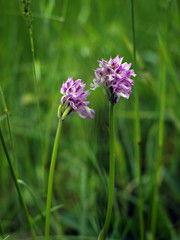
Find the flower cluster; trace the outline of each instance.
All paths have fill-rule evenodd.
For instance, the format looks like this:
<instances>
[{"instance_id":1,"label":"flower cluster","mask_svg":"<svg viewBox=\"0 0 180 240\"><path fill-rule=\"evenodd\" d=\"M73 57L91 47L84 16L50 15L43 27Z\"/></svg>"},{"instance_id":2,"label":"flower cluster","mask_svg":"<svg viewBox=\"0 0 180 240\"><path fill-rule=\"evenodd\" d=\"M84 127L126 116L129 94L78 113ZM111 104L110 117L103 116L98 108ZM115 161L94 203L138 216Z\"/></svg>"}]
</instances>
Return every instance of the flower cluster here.
<instances>
[{"instance_id":1,"label":"flower cluster","mask_svg":"<svg viewBox=\"0 0 180 240\"><path fill-rule=\"evenodd\" d=\"M58 111L58 117L63 120L65 119L65 117L71 114L76 111L79 115L80 117L84 118L88 117L87 118L93 119L94 118L93 114L95 114L95 111L94 110L89 108L88 105L89 105L89 101L86 101L87 96L90 94L90 91L85 91L84 88L87 85L80 79L75 80L77 81L73 81L73 77L69 77L65 83L63 82L62 86L60 90L60 93L63 95L61 99L61 103L59 108Z\"/></svg>"},{"instance_id":2,"label":"flower cluster","mask_svg":"<svg viewBox=\"0 0 180 240\"><path fill-rule=\"evenodd\" d=\"M110 56L110 61L104 61L106 60L99 61L99 67L95 70L95 78L93 78L93 83L91 83L91 90L94 90L101 85L104 89L109 101L113 104L118 103L121 97L128 99L132 91L132 85L134 85L134 81L130 78L136 76L136 75L133 69L130 69L132 64L126 62L122 64L123 58L117 55L113 60ZM90 91L85 91L84 89L86 85L81 79L76 79L78 80L73 81L73 77L69 77L66 82L63 82L60 92L63 95L61 99L61 103L58 110L58 118L64 120L66 117L74 112L78 113L80 117L93 119L94 117L95 111L88 107L90 101L86 101L87 97L90 93Z\"/></svg>"},{"instance_id":3,"label":"flower cluster","mask_svg":"<svg viewBox=\"0 0 180 240\"><path fill-rule=\"evenodd\" d=\"M135 77L136 75L133 69L130 69L131 65L131 63L126 63L128 62L122 63L123 57L119 57L119 55L117 55L113 60L110 56L110 61L105 61L103 58L102 61L97 61L99 62L99 66L100 67L93 71L95 71L95 78L93 79L93 83L91 83L91 89L94 90L99 86L103 86L107 94L109 101L113 104L118 103L121 97L128 99L130 95L132 92L131 85L134 85L134 81L131 78L131 76Z\"/></svg>"}]
</instances>

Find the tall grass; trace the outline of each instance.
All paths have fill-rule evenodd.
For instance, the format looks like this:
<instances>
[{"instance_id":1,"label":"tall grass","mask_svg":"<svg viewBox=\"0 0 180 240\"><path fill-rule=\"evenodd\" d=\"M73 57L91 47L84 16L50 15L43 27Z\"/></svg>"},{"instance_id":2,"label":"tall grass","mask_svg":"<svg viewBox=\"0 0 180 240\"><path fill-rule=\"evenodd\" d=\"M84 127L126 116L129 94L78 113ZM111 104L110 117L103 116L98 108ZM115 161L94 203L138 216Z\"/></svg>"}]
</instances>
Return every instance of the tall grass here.
<instances>
[{"instance_id":1,"label":"tall grass","mask_svg":"<svg viewBox=\"0 0 180 240\"><path fill-rule=\"evenodd\" d=\"M162 90L161 91L161 100L160 113L159 124L158 141L157 160L155 169L154 186L153 200L152 211L151 227L152 239L154 239L155 231L157 222L157 214L158 196L158 192L160 176L160 172L162 163L163 141L164 135L164 119L165 109L166 89L166 65L164 59L161 55L160 59L161 65L160 69L161 83Z\"/></svg>"},{"instance_id":2,"label":"tall grass","mask_svg":"<svg viewBox=\"0 0 180 240\"><path fill-rule=\"evenodd\" d=\"M138 82L136 79L135 90L134 88L135 96L135 141L135 156L137 164L137 173L139 188L138 186L139 192L139 208L140 228L140 239L143 240L144 238L144 226L143 207L143 194L142 175L142 170L141 151L141 143L142 145L141 136L140 124L139 107L139 99ZM132 32L133 52L133 61L135 72L136 74L136 47L135 30L135 26L134 7L134 0L131 0L131 10L132 28ZM138 75L137 78L138 80Z\"/></svg>"},{"instance_id":3,"label":"tall grass","mask_svg":"<svg viewBox=\"0 0 180 240\"><path fill-rule=\"evenodd\" d=\"M16 161L15 154L14 143L12 133L10 121L9 113L6 102L4 96L1 86L0 87L0 93L4 109L4 111L6 115L7 122L8 128L10 139L11 146L13 157L13 162L16 169Z\"/></svg>"},{"instance_id":4,"label":"tall grass","mask_svg":"<svg viewBox=\"0 0 180 240\"><path fill-rule=\"evenodd\" d=\"M151 229L152 239L155 239L156 234L157 216L157 212L159 201L159 190L160 174L162 166L163 154L164 133L165 129L164 125L165 115L166 102L167 94L166 87L167 69L164 52L163 49L166 48L168 39L169 39L169 29L168 22L170 15L169 13L167 14L167 18L168 20L166 22L167 26L162 26L163 30L165 27L164 33L163 33L165 37L164 42L165 40L165 46L162 42L161 35L159 37L159 43L160 47L159 54L159 73L161 89L160 98L160 112L159 121L158 142L158 147L156 161L154 181L154 188L153 197L152 208ZM168 8L168 12L171 12L171 3L169 3ZM160 27L161 29L161 24Z\"/></svg>"},{"instance_id":5,"label":"tall grass","mask_svg":"<svg viewBox=\"0 0 180 240\"><path fill-rule=\"evenodd\" d=\"M30 216L26 205L22 194L18 183L16 172L11 161L7 147L5 143L4 136L3 136L1 128L0 129L0 137L4 150L9 166L12 177L18 194L20 202L25 214L25 216L32 234L33 240L36 240L36 236L32 222L31 216Z\"/></svg>"}]
</instances>

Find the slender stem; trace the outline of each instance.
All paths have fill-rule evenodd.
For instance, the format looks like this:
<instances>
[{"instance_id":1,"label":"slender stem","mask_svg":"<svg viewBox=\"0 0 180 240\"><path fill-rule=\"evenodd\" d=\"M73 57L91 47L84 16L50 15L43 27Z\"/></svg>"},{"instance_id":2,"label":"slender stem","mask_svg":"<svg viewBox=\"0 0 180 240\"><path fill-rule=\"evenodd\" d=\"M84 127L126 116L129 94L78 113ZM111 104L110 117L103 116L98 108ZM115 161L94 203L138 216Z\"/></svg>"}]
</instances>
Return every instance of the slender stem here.
<instances>
[{"instance_id":1,"label":"slender stem","mask_svg":"<svg viewBox=\"0 0 180 240\"><path fill-rule=\"evenodd\" d=\"M18 183L16 173L14 169L13 165L9 156L9 155L4 139L1 129L0 127L0 136L1 140L4 150L6 157L7 158L11 173L12 176L16 187L17 193L18 191L19 198L25 214L29 227L30 228L33 239L36 240L36 235L32 224L32 220L28 212L28 210L24 200Z\"/></svg>"},{"instance_id":2,"label":"slender stem","mask_svg":"<svg viewBox=\"0 0 180 240\"><path fill-rule=\"evenodd\" d=\"M39 91L37 75L36 68L36 62L34 50L34 44L32 26L32 21L33 21L32 17L32 13L30 7L31 1L25 0L24 1L20 0L19 1L20 5L22 4L23 15L24 15L26 20L29 34L30 45L31 49L32 58L33 76L35 89L37 106L39 122L39 130L41 146L42 167L43 171L44 183L46 182L45 169L44 157L43 144L43 136L41 116L40 106L39 95Z\"/></svg>"},{"instance_id":3,"label":"slender stem","mask_svg":"<svg viewBox=\"0 0 180 240\"><path fill-rule=\"evenodd\" d=\"M159 124L158 143L158 147L157 160L155 176L154 183L154 189L152 207L151 228L151 232L152 240L154 239L156 230L157 212L158 195L159 185L159 178L160 170L162 159L162 151L164 135L164 117L165 111L166 93L166 65L164 57L163 60L161 57L162 67L160 70L160 71L162 74L161 80L162 78L161 84L162 88L161 89L161 98L160 115Z\"/></svg>"},{"instance_id":4,"label":"slender stem","mask_svg":"<svg viewBox=\"0 0 180 240\"><path fill-rule=\"evenodd\" d=\"M82 207L81 218L81 226L80 230L81 236L84 236L86 234L87 228L87 220L86 222L87 216L87 210L86 205L87 207L86 201L88 189L87 180L88 182L88 168L86 164L85 166L83 166L81 173L81 203Z\"/></svg>"},{"instance_id":5,"label":"slender stem","mask_svg":"<svg viewBox=\"0 0 180 240\"><path fill-rule=\"evenodd\" d=\"M156 231L157 215L157 211L159 192L159 177L162 164L163 143L164 141L164 119L165 115L166 99L167 99L166 92L166 85L167 77L166 64L168 64L166 60L166 56L165 52L169 53L168 52L167 46L169 41L170 32L170 24L171 14L173 14L171 10L172 5L171 0L168 4L165 15L166 22L162 29L162 25L160 25L160 29L162 33L159 34L159 39L158 37L160 49L159 62L160 63L159 72L161 88L160 109L159 123L158 142L157 156L157 160L155 168L154 187L153 197L152 202L152 206L151 227L151 240L155 240ZM162 40L162 34L165 34L163 35L164 43Z\"/></svg>"},{"instance_id":6,"label":"slender stem","mask_svg":"<svg viewBox=\"0 0 180 240\"><path fill-rule=\"evenodd\" d=\"M1 220L0 223L0 233L3 240L4 238L4 232Z\"/></svg>"},{"instance_id":7,"label":"slender stem","mask_svg":"<svg viewBox=\"0 0 180 240\"><path fill-rule=\"evenodd\" d=\"M59 120L59 121L58 125L55 139L54 144L51 160L49 175L48 186L47 197L46 210L46 214L45 231L45 240L49 240L50 222L50 212L52 196L53 180L54 176L54 172L56 160L57 155L58 147L60 136L62 121L63 120Z\"/></svg>"},{"instance_id":8,"label":"slender stem","mask_svg":"<svg viewBox=\"0 0 180 240\"><path fill-rule=\"evenodd\" d=\"M115 173L115 158L114 141L114 105L110 103L109 120L110 141L110 161L109 178L109 189L108 204L107 213L104 228L105 237L107 234L111 218L112 210L114 195L114 191Z\"/></svg>"},{"instance_id":9,"label":"slender stem","mask_svg":"<svg viewBox=\"0 0 180 240\"><path fill-rule=\"evenodd\" d=\"M106 238L110 222L112 213L113 202L114 196L114 191L115 173L115 159L114 140L114 105L110 103L109 110L109 122L110 140L110 157L109 168L110 166L109 173L109 188L108 199L108 203L106 217L104 226L102 230L99 235L98 240L105 240Z\"/></svg>"},{"instance_id":10,"label":"slender stem","mask_svg":"<svg viewBox=\"0 0 180 240\"><path fill-rule=\"evenodd\" d=\"M137 166L138 183L139 189L138 187L139 195L139 208L140 228L140 239L143 240L144 238L144 224L143 207L144 203L143 198L143 188L142 183L141 156L141 135L140 126L139 107L139 99L137 82L136 82L134 91L135 93L135 133L136 137L135 144L135 150ZM135 71L136 73L136 50L135 31L135 24L134 9L134 0L131 0L131 11L132 29L133 49L133 62Z\"/></svg>"},{"instance_id":11,"label":"slender stem","mask_svg":"<svg viewBox=\"0 0 180 240\"><path fill-rule=\"evenodd\" d=\"M16 162L15 151L13 139L12 135L11 126L10 122L9 113L5 99L1 86L0 89L0 93L4 107L4 111L6 115L8 128L10 139L11 146L12 150L13 158L13 162L16 169Z\"/></svg>"},{"instance_id":12,"label":"slender stem","mask_svg":"<svg viewBox=\"0 0 180 240\"><path fill-rule=\"evenodd\" d=\"M29 28L29 34L31 49L33 64L33 72L34 80L36 95L37 106L38 110L39 124L40 136L41 146L41 150L43 163L44 179L44 184L45 182L45 166L43 154L43 143L42 128L41 113L40 109L39 92L38 82L37 78L36 69L36 63L34 50L34 46L33 35L32 28Z\"/></svg>"},{"instance_id":13,"label":"slender stem","mask_svg":"<svg viewBox=\"0 0 180 240\"><path fill-rule=\"evenodd\" d=\"M133 60L134 68L136 68L136 49L135 34L135 24L134 9L134 0L131 0L131 14L132 28L132 33L133 47Z\"/></svg>"}]
</instances>

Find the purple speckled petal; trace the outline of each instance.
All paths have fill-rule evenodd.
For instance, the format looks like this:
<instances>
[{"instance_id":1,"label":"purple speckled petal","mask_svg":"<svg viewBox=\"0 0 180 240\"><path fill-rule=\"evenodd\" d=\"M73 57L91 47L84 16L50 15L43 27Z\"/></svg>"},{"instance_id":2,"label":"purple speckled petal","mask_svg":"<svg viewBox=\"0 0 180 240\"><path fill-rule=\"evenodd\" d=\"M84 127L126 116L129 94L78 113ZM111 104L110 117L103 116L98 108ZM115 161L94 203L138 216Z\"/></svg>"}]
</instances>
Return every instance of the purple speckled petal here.
<instances>
[{"instance_id":1,"label":"purple speckled petal","mask_svg":"<svg viewBox=\"0 0 180 240\"><path fill-rule=\"evenodd\" d=\"M75 110L79 115L80 117L85 118L87 118L86 117L91 119L94 118L93 114L95 113L93 109L89 108L88 106L90 102L85 100L88 98L86 97L90 94L90 90L86 91L84 89L86 85L81 79L77 79L76 81L73 81L73 77L68 77L67 81L65 83L64 81L60 90L60 93L63 95L61 99L61 112L60 116L62 116L64 111L69 107L70 107L70 110L68 115L72 114Z\"/></svg>"},{"instance_id":2,"label":"purple speckled petal","mask_svg":"<svg viewBox=\"0 0 180 240\"><path fill-rule=\"evenodd\" d=\"M124 57L119 57L119 55L117 55L113 60L112 56L107 62L103 58L102 61L97 61L99 62L99 66L100 67L95 70L94 69L95 74L95 78L93 78L93 83L90 84L91 89L94 90L98 87L102 86L109 92L108 96L110 96L109 99L112 103L118 103L121 97L128 99L132 91L131 85L134 85L134 80L130 78L136 76L133 69L130 69L132 64L126 62L122 63Z\"/></svg>"},{"instance_id":3,"label":"purple speckled petal","mask_svg":"<svg viewBox=\"0 0 180 240\"><path fill-rule=\"evenodd\" d=\"M89 108L90 107L81 106L83 107L78 108L77 112L81 118L85 118L88 117L89 119L93 119L94 117L95 111L94 110Z\"/></svg>"}]
</instances>

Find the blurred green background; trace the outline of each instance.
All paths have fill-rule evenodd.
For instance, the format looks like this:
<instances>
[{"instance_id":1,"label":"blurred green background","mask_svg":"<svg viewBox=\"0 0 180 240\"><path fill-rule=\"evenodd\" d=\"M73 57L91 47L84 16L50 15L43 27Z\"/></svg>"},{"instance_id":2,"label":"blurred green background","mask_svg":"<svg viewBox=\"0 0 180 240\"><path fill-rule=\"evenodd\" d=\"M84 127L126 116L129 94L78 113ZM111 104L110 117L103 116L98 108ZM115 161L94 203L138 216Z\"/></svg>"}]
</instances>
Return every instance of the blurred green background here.
<instances>
[{"instance_id":1,"label":"blurred green background","mask_svg":"<svg viewBox=\"0 0 180 240\"><path fill-rule=\"evenodd\" d=\"M13 154L10 137L2 100L0 102L0 124L11 159L15 155L18 178L22 180L21 188L30 213L33 218L36 231L39 236L44 235L44 220L43 213L45 209L47 176L57 124L57 111L60 100L60 95L59 91L63 81L67 80L68 76L79 78L86 82L87 90L94 75L93 69L98 67L97 60L113 58L118 54L124 57L124 61L133 62L132 26L131 17L131 1L109 0L51 0L31 1L32 26L35 56L35 63L38 83L42 134L41 142L37 102L37 94L33 74L33 64L28 27L20 7L19 0L13 1L0 0L0 83L9 112L14 150ZM180 239L180 112L179 104L180 100L180 2L176 0L154 0L150 1L136 0L134 4L135 8L135 29L137 56L137 63L135 83L138 89L140 122L142 142L141 147L145 227L145 239L149 239L152 203L153 180L157 165L158 140L162 83L162 78L166 78L164 131L162 155L160 171L156 239ZM104 224L107 202L107 189L109 162L108 103L101 89L98 89L89 96L90 106L96 110L95 120L82 119L75 113L64 121L61 136L54 181L53 203L54 209L51 220L51 234L55 236L65 236L61 239L86 239L95 239ZM133 93L128 101L123 99L115 106L116 144L116 173L115 196L112 218L109 233L110 239L139 240L139 220L137 171L135 155L135 97ZM1 231L3 236L9 235L14 239L26 239L29 233L9 169L2 145L0 143L0 219L2 227Z\"/></svg>"}]
</instances>

